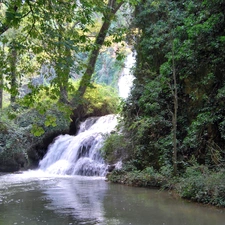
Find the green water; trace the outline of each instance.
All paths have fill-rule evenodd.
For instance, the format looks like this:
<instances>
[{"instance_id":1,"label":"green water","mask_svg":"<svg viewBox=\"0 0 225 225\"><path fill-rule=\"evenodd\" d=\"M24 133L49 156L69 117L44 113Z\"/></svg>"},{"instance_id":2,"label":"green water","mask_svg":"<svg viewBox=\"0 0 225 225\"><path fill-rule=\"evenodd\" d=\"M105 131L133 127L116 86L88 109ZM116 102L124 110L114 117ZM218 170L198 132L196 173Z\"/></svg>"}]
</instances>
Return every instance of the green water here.
<instances>
[{"instance_id":1,"label":"green water","mask_svg":"<svg viewBox=\"0 0 225 225\"><path fill-rule=\"evenodd\" d=\"M64 176L60 177L54 177L45 175L38 172L29 172L22 174L17 174L0 176L0 225L15 225L13 224L24 225L60 225L85 224L92 225L96 224L103 225L197 225L225 225L225 211L215 208L192 203L179 199L175 199L166 192L141 188L129 187L121 185L109 184L104 179L100 178L81 177L77 176L69 177Z\"/></svg>"}]
</instances>

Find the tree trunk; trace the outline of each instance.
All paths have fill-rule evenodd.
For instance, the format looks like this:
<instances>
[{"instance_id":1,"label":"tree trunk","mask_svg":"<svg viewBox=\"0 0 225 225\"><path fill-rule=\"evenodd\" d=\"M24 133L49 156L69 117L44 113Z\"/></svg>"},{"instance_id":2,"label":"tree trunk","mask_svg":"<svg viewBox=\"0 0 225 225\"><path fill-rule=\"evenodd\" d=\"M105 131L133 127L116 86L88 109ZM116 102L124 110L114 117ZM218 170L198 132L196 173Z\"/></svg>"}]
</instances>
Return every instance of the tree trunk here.
<instances>
[{"instance_id":1,"label":"tree trunk","mask_svg":"<svg viewBox=\"0 0 225 225\"><path fill-rule=\"evenodd\" d=\"M177 120L178 102L177 86L176 75L175 61L174 56L174 44L173 42L172 51L172 62L173 78L174 92L173 90L174 105L174 109L172 121L173 129L173 165L174 175L178 174L177 173Z\"/></svg>"},{"instance_id":2,"label":"tree trunk","mask_svg":"<svg viewBox=\"0 0 225 225\"><path fill-rule=\"evenodd\" d=\"M0 63L0 69L1 67L0 72L1 70L0 75L0 109L4 108L3 107L3 96L4 80L4 74L3 70L6 66L5 61L5 46L4 44L2 45L0 60L1 60Z\"/></svg>"},{"instance_id":3,"label":"tree trunk","mask_svg":"<svg viewBox=\"0 0 225 225\"><path fill-rule=\"evenodd\" d=\"M59 53L58 61L56 67L57 77L58 77L60 81L59 86L60 92L60 96L59 101L63 103L69 103L68 100L68 89L69 79L71 67L73 63L72 59L72 55L70 47L66 43L64 44L61 43L66 42L65 38L64 40L63 38L63 34L66 32L64 28L59 23L59 34L58 43L59 41L58 50L58 55Z\"/></svg>"},{"instance_id":4,"label":"tree trunk","mask_svg":"<svg viewBox=\"0 0 225 225\"><path fill-rule=\"evenodd\" d=\"M10 57L10 62L11 78L11 88L10 92L11 96L10 100L11 104L15 102L16 101L16 97L18 93L17 77L16 70L17 53L16 46L15 48L15 44L16 43L12 42L12 46L10 50L11 50L10 53L11 54Z\"/></svg>"},{"instance_id":5,"label":"tree trunk","mask_svg":"<svg viewBox=\"0 0 225 225\"><path fill-rule=\"evenodd\" d=\"M4 74L0 73L0 109L2 109L3 105L3 86L4 84L3 79L3 75Z\"/></svg>"},{"instance_id":6,"label":"tree trunk","mask_svg":"<svg viewBox=\"0 0 225 225\"><path fill-rule=\"evenodd\" d=\"M64 52L63 56L61 51L60 56L60 60L63 61L59 63L62 64L63 69L59 68L58 69L58 74L57 74L60 79L60 96L59 101L63 103L68 103L68 88L69 78L71 63L71 50L67 47L66 46ZM61 47L63 47L62 45Z\"/></svg>"},{"instance_id":7,"label":"tree trunk","mask_svg":"<svg viewBox=\"0 0 225 225\"><path fill-rule=\"evenodd\" d=\"M108 5L108 10L104 15L104 20L103 24L95 41L95 47L92 51L90 55L87 68L83 76L82 77L79 88L78 89L78 93L77 93L79 97L83 97L87 87L89 86L91 82L92 74L94 73L95 67L96 62L101 48L104 43L107 33L111 24L113 18L116 13L119 9L123 2L117 3L116 0L109 0Z\"/></svg>"}]
</instances>

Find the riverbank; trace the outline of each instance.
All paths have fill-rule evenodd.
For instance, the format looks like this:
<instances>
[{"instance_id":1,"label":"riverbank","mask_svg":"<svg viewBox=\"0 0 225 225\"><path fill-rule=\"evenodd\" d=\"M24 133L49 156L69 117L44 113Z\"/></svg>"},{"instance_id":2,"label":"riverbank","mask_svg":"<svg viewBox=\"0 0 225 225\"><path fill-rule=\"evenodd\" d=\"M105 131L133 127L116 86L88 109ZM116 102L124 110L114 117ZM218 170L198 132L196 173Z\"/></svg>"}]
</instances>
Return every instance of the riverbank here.
<instances>
[{"instance_id":1,"label":"riverbank","mask_svg":"<svg viewBox=\"0 0 225 225\"><path fill-rule=\"evenodd\" d=\"M225 174L223 170L217 171L211 171L205 166L196 165L187 168L185 172L181 175L175 177L170 174L164 174L157 172L150 168L146 170L142 171L134 171L116 170L110 173L107 177L109 182L124 184L124 185L142 187L152 188L156 188L168 190L173 190L174 193L182 198L190 200L194 202L202 203L211 205L219 207L225 207Z\"/></svg>"}]
</instances>

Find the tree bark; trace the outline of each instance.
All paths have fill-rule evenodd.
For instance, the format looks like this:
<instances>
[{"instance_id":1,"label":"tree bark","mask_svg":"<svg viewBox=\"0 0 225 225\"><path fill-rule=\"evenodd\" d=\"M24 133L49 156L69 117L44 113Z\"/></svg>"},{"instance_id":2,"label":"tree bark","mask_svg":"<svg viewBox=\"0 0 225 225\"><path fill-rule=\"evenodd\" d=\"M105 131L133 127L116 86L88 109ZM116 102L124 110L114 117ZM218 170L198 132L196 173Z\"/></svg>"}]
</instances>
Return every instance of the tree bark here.
<instances>
[{"instance_id":1,"label":"tree bark","mask_svg":"<svg viewBox=\"0 0 225 225\"><path fill-rule=\"evenodd\" d=\"M59 85L60 91L60 96L59 101L63 103L68 103L68 90L67 92L68 87L69 77L71 65L71 51L68 46L64 46L63 44L60 44L62 42L62 38L63 34L64 31L62 27L60 27L59 34L60 35L58 40L59 44L58 48L58 55L59 53L58 61L56 66L56 70L57 76L58 77L60 81Z\"/></svg>"},{"instance_id":2,"label":"tree bark","mask_svg":"<svg viewBox=\"0 0 225 225\"><path fill-rule=\"evenodd\" d=\"M60 75L61 80L60 87L60 97L59 101L63 103L68 103L68 90L67 92L68 87L70 72L71 65L72 59L71 51L66 45L65 49L65 53L64 58L65 56L65 61L67 62L68 66L66 67L65 65L63 66L64 68Z\"/></svg>"},{"instance_id":3,"label":"tree bark","mask_svg":"<svg viewBox=\"0 0 225 225\"><path fill-rule=\"evenodd\" d=\"M1 61L0 65L1 69L0 76L0 109L4 108L3 107L3 96L4 80L4 74L3 69L5 66L5 45L3 44L2 46L0 59Z\"/></svg>"}]
</instances>

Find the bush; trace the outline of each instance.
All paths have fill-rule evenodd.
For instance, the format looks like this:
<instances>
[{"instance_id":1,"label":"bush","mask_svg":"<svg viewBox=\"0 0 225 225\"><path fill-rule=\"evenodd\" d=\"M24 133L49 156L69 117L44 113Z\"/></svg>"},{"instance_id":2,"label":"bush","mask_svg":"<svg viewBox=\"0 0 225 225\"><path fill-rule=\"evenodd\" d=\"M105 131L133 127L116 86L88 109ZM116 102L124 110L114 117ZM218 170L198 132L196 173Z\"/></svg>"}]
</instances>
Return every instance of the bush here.
<instances>
[{"instance_id":1,"label":"bush","mask_svg":"<svg viewBox=\"0 0 225 225\"><path fill-rule=\"evenodd\" d=\"M109 163L111 164L115 163L123 158L126 158L126 154L127 144L124 135L116 133L114 133L110 135L105 137L106 138L104 142L103 146L101 149L101 154L104 159Z\"/></svg>"},{"instance_id":2,"label":"bush","mask_svg":"<svg viewBox=\"0 0 225 225\"><path fill-rule=\"evenodd\" d=\"M109 114L114 114L118 113L119 105L120 101L117 93L116 90L109 86L104 85L94 84L93 87L88 87L85 93L83 103L82 103L84 110L88 116L101 116Z\"/></svg>"},{"instance_id":3,"label":"bush","mask_svg":"<svg viewBox=\"0 0 225 225\"><path fill-rule=\"evenodd\" d=\"M165 186L166 181L165 177L164 177L155 171L152 167L149 167L142 171L135 170L129 171L123 170L125 169L120 170L116 170L109 174L108 177L109 180L115 183L120 183L125 184L130 186L147 187L156 187L158 188L163 186L164 184Z\"/></svg>"},{"instance_id":4,"label":"bush","mask_svg":"<svg viewBox=\"0 0 225 225\"><path fill-rule=\"evenodd\" d=\"M208 204L212 204L218 206L225 206L225 176L224 171L217 172L209 171L207 167L195 165L196 166L188 167L183 177L181 178L180 179L178 184L177 185L177 189L181 197L189 199L194 201L203 203Z\"/></svg>"}]
</instances>

